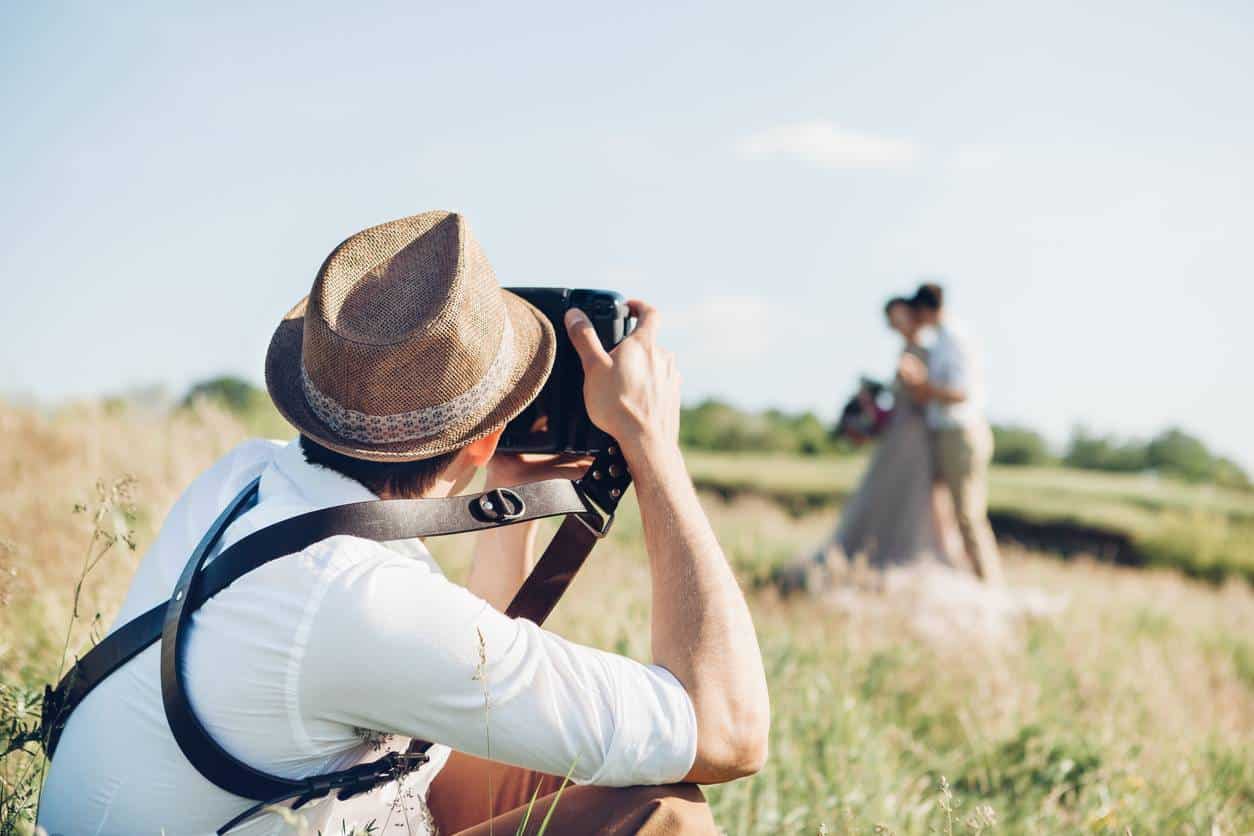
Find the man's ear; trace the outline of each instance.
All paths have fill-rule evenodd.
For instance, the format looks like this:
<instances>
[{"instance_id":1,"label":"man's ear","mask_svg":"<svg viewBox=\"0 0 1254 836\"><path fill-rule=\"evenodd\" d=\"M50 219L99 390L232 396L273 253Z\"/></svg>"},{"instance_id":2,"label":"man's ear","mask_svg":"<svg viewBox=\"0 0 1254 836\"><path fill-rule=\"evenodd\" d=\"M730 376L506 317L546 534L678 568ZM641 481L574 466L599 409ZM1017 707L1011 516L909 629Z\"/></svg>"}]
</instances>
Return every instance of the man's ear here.
<instances>
[{"instance_id":1,"label":"man's ear","mask_svg":"<svg viewBox=\"0 0 1254 836\"><path fill-rule=\"evenodd\" d=\"M468 462L477 468L484 467L495 453L503 432L503 428L468 444L464 451Z\"/></svg>"}]
</instances>

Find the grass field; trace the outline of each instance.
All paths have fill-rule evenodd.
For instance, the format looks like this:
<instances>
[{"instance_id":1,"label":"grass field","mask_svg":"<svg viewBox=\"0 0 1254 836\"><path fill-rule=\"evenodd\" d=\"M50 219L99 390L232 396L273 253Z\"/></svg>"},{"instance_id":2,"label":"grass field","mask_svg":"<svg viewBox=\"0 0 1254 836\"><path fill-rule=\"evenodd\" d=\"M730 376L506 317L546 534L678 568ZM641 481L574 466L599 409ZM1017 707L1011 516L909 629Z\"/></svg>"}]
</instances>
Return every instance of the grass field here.
<instances>
[{"instance_id":1,"label":"grass field","mask_svg":"<svg viewBox=\"0 0 1254 836\"><path fill-rule=\"evenodd\" d=\"M990 479L990 509L1030 520L1073 522L1128 536L1145 562L1179 569L1197 577L1218 581L1233 575L1254 582L1254 492L1183 483L1150 475L1101 473L1060 468L1002 467L994 467ZM813 457L734 455L691 452L690 467L697 484L727 496L750 494L765 496L794 511L832 507L851 493L866 462L864 457Z\"/></svg>"},{"instance_id":2,"label":"grass field","mask_svg":"<svg viewBox=\"0 0 1254 836\"><path fill-rule=\"evenodd\" d=\"M1067 599L1062 613L1010 622L1006 631L973 630L959 609L947 619L920 620L916 599L863 590L850 602L778 597L771 587L748 584L770 679L773 709L772 752L767 768L757 777L708 791L719 823L729 833L1133 833L1238 834L1254 832L1254 591L1240 580L1203 584L1165 569L1129 569L1013 551L1007 555L1009 583ZM236 419L208 408L173 418L116 407L83 406L49 417L0 405L0 711L0 734L11 735L34 715L25 700L56 672L83 562L104 554L83 589L70 647L81 648L111 620L132 569L175 497L196 473L246 434ZM1251 511L1247 498L1179 486L1074 474L998 471L995 490L999 502L1138 525L1159 514L1197 520L1240 519ZM626 503L612 536L596 553L550 621L564 635L644 659L648 657L648 576L634 503ZM794 515L768 496L744 493L729 501L707 496L707 507L733 564L746 582L758 579L826 535L833 520L831 508ZM801 483L822 491L854 483L858 461L784 462L695 456L695 476L781 489ZM36 758L17 751L0 760L0 833L25 832ZM471 543L466 537L435 542L435 555L455 578L464 571ZM113 513L117 501L133 501L133 517ZM135 550L113 535L134 531Z\"/></svg>"}]
</instances>

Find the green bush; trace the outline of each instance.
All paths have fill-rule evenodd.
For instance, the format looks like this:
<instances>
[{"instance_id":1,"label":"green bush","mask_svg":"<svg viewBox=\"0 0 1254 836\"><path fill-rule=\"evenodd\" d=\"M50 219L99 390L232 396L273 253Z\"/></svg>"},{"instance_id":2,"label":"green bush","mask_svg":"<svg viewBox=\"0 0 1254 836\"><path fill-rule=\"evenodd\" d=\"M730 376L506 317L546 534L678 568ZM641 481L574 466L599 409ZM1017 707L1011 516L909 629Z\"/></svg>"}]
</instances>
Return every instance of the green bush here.
<instances>
[{"instance_id":1,"label":"green bush","mask_svg":"<svg viewBox=\"0 0 1254 836\"><path fill-rule=\"evenodd\" d=\"M275 438L292 437L295 431L280 415L265 390L241 378L225 375L199 382L192 386L181 401L181 408L190 408L198 402L209 402L219 406L238 417L253 435Z\"/></svg>"},{"instance_id":2,"label":"green bush","mask_svg":"<svg viewBox=\"0 0 1254 836\"><path fill-rule=\"evenodd\" d=\"M1212 480L1215 484L1225 487L1249 490L1254 485L1250 477L1240 465L1228 458L1220 457L1215 459Z\"/></svg>"},{"instance_id":3,"label":"green bush","mask_svg":"<svg viewBox=\"0 0 1254 836\"><path fill-rule=\"evenodd\" d=\"M1057 460L1051 451L1048 443L1040 433L1025 427L1016 425L994 425L993 432L995 444L993 462L1000 464L1019 466L1039 466L1053 463Z\"/></svg>"},{"instance_id":4,"label":"green bush","mask_svg":"<svg viewBox=\"0 0 1254 836\"><path fill-rule=\"evenodd\" d=\"M1134 441L1121 441L1109 436L1098 436L1090 434L1081 427L1074 432L1063 459L1065 465L1076 468L1117 472L1137 472L1147 470L1149 466L1149 460L1145 444Z\"/></svg>"},{"instance_id":5,"label":"green bush","mask_svg":"<svg viewBox=\"0 0 1254 836\"><path fill-rule=\"evenodd\" d=\"M1241 468L1232 461L1213 455L1201 440L1177 428L1172 428L1161 433L1148 443L1147 452L1150 467L1160 472L1193 482L1216 482L1244 488L1250 484L1248 477Z\"/></svg>"},{"instance_id":6,"label":"green bush","mask_svg":"<svg viewBox=\"0 0 1254 836\"><path fill-rule=\"evenodd\" d=\"M192 386L182 400L182 406L187 407L201 399L210 400L237 414L255 409L261 401L268 403L269 399L265 392L251 383L238 377L223 375L199 382Z\"/></svg>"},{"instance_id":7,"label":"green bush","mask_svg":"<svg viewBox=\"0 0 1254 836\"><path fill-rule=\"evenodd\" d=\"M1178 428L1167 429L1146 442L1134 440L1120 440L1110 436L1095 436L1081 427L1074 432L1063 460L1067 466L1085 469L1125 472L1151 471L1190 482L1210 482L1228 487L1249 488L1251 484L1248 474L1233 461L1213 454L1202 441Z\"/></svg>"},{"instance_id":8,"label":"green bush","mask_svg":"<svg viewBox=\"0 0 1254 836\"><path fill-rule=\"evenodd\" d=\"M782 452L806 455L817 455L838 449L838 445L820 419L811 412L791 413L773 409L762 412L746 412L718 399L708 399L693 406L683 408L681 415L680 440L683 445L692 449L731 452Z\"/></svg>"}]
</instances>

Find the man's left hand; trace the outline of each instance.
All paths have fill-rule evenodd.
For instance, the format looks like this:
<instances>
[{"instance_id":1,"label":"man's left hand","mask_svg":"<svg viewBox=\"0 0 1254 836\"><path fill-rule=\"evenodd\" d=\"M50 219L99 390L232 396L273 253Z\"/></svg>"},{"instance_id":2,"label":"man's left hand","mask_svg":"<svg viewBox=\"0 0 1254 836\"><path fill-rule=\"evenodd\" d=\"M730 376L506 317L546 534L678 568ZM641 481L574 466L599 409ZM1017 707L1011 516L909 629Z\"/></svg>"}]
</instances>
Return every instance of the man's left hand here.
<instances>
[{"instance_id":1,"label":"man's left hand","mask_svg":"<svg viewBox=\"0 0 1254 836\"><path fill-rule=\"evenodd\" d=\"M566 454L514 454L496 453L488 463L486 489L511 486L552 479L579 479L588 469L594 459L589 456L578 456Z\"/></svg>"}]
</instances>

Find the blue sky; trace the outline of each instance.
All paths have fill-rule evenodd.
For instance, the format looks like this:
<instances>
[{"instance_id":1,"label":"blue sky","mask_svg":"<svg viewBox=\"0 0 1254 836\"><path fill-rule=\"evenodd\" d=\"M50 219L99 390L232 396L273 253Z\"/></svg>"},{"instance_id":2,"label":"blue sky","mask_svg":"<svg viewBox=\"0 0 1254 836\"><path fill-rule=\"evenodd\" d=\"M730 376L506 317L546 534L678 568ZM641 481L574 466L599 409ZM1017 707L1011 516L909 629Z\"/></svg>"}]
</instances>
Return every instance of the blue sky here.
<instances>
[{"instance_id":1,"label":"blue sky","mask_svg":"<svg viewBox=\"0 0 1254 836\"><path fill-rule=\"evenodd\" d=\"M465 212L504 283L607 286L650 299L666 313L665 340L678 352L689 398L718 394L740 403L833 411L859 373L890 370L897 347L878 314L885 298L931 276L946 283L955 311L984 344L992 418L1028 422L1060 440L1075 423L1135 435L1179 423L1254 466L1249 322L1254 310L1254 49L1254 12L1248 4L1086 3L709 3L655 4L290 4L284 8L222 3L176 12L171 4L10 4L0 15L0 100L4 121L0 209L0 391L52 400L160 381L177 388L214 372L236 372L260 381L263 351L276 320L306 291L325 253L355 229L433 207Z\"/></svg>"}]
</instances>

